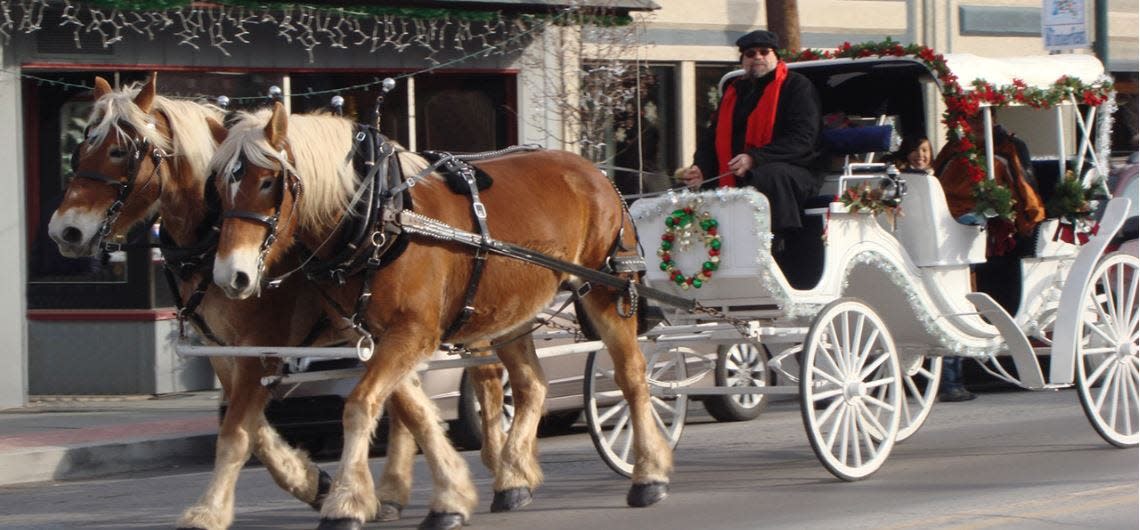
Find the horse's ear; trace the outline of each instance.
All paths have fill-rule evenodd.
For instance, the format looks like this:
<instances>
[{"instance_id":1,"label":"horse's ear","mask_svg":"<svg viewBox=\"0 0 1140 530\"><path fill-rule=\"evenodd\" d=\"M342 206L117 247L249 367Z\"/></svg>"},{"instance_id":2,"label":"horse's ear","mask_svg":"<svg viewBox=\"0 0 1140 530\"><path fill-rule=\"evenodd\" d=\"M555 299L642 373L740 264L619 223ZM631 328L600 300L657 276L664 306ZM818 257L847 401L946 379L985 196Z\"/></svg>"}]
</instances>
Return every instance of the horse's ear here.
<instances>
[{"instance_id":1,"label":"horse's ear","mask_svg":"<svg viewBox=\"0 0 1140 530\"><path fill-rule=\"evenodd\" d=\"M221 145L228 136L228 131L222 123L212 118L207 118L207 122L211 133L216 143Z\"/></svg>"},{"instance_id":2,"label":"horse's ear","mask_svg":"<svg viewBox=\"0 0 1140 530\"><path fill-rule=\"evenodd\" d=\"M112 89L109 83L103 78L98 75L95 79L95 84L93 94L95 100L98 100L112 92Z\"/></svg>"},{"instance_id":3,"label":"horse's ear","mask_svg":"<svg viewBox=\"0 0 1140 530\"><path fill-rule=\"evenodd\" d=\"M156 94L156 84L157 72L152 72L151 76L135 98L134 102L144 113L150 113Z\"/></svg>"},{"instance_id":4,"label":"horse's ear","mask_svg":"<svg viewBox=\"0 0 1140 530\"><path fill-rule=\"evenodd\" d=\"M268 143L275 149L280 149L284 148L287 135L288 114L281 102L275 102L272 115L264 130L265 136Z\"/></svg>"}]
</instances>

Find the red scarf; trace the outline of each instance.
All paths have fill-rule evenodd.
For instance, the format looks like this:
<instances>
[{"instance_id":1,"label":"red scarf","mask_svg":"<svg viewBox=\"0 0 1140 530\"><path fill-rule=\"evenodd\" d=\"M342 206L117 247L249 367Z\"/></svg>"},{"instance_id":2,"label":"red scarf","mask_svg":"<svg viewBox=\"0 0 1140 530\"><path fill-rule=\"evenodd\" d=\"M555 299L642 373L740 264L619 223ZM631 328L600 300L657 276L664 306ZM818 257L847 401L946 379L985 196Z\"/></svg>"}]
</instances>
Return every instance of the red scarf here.
<instances>
[{"instance_id":1,"label":"red scarf","mask_svg":"<svg viewBox=\"0 0 1140 530\"><path fill-rule=\"evenodd\" d=\"M745 135L745 149L758 148L771 142L780 92L787 74L787 65L780 61L774 71L774 79L766 86L755 110L749 115ZM728 163L732 156L732 139L733 113L737 98L734 82L727 89L722 100L718 116L715 145L719 163L719 187L736 186L736 177L728 168Z\"/></svg>"}]
</instances>

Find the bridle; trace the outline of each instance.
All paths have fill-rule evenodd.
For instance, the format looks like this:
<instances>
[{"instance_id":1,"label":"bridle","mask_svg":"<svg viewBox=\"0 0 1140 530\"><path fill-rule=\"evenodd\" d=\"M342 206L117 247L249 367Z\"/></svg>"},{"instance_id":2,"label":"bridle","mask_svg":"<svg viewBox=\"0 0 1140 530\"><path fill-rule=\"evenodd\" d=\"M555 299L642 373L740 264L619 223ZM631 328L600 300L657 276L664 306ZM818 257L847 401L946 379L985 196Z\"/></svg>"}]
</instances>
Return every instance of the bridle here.
<instances>
[{"instance_id":1,"label":"bridle","mask_svg":"<svg viewBox=\"0 0 1140 530\"><path fill-rule=\"evenodd\" d=\"M151 144L144 138L131 137L126 158L125 180L95 171L78 169L80 154L87 141L87 131L85 131L84 140L77 145L71 156L70 163L74 177L98 181L116 187L118 191L115 199L108 207L104 214L102 223L96 233L99 238L99 248L105 252L115 252L123 249L123 244L107 242L107 238L116 222L129 195L134 189L142 160L147 152L153 160L153 169L147 184L154 182L164 160L174 156Z\"/></svg>"},{"instance_id":2,"label":"bridle","mask_svg":"<svg viewBox=\"0 0 1140 530\"><path fill-rule=\"evenodd\" d=\"M278 189L278 195L273 213L269 215L247 210L228 210L223 212L223 220L231 218L243 219L264 225L267 229L267 233L259 247L257 262L257 271L259 279L264 276L265 261L269 251L276 241L286 188L288 188L293 200L293 205L290 211L290 217L295 212L298 202L303 194L303 188L299 177L287 167L286 163L282 163L279 171L275 174L275 178L280 179L282 184ZM238 184L248 165L243 154L239 159L239 170L231 172L229 178L231 186ZM275 287L283 278L267 282L270 287ZM293 158L287 146L284 150L286 160Z\"/></svg>"}]
</instances>

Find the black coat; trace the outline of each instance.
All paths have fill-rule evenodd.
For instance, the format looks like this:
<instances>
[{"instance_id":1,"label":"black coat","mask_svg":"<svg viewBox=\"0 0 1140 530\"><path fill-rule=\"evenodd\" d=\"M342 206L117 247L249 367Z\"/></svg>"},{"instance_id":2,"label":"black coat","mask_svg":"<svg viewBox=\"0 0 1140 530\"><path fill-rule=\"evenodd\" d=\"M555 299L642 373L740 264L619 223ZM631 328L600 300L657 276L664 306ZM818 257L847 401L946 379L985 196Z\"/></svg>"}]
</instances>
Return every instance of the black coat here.
<instances>
[{"instance_id":1,"label":"black coat","mask_svg":"<svg viewBox=\"0 0 1140 530\"><path fill-rule=\"evenodd\" d=\"M803 75L793 71L789 71L779 97L771 142L765 146L748 150L755 163L754 171L764 164L780 162L804 168L811 168L819 152L819 138L821 119L821 106L818 94L813 84ZM738 96L733 115L733 155L743 152L748 117L758 104L764 89L774 78L773 73L756 80L744 78L733 82ZM715 144L717 121L720 112L719 105L710 125L700 136L694 162L701 170L706 180L720 173ZM705 183L704 187L716 187L716 180Z\"/></svg>"}]
</instances>

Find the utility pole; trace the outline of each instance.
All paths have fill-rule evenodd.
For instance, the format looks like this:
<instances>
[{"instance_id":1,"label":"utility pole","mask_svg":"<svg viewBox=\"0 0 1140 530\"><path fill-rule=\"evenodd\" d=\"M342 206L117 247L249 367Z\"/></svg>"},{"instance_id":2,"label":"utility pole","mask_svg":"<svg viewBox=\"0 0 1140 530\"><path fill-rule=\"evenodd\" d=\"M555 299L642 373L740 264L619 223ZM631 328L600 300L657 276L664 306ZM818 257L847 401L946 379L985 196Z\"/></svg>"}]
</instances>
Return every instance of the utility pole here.
<instances>
[{"instance_id":1,"label":"utility pole","mask_svg":"<svg viewBox=\"0 0 1140 530\"><path fill-rule=\"evenodd\" d=\"M769 30L775 32L779 35L782 49L792 53L800 52L801 46L800 29L797 0L765 0L765 7Z\"/></svg>"}]
</instances>

